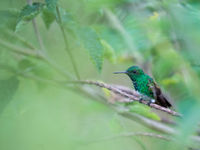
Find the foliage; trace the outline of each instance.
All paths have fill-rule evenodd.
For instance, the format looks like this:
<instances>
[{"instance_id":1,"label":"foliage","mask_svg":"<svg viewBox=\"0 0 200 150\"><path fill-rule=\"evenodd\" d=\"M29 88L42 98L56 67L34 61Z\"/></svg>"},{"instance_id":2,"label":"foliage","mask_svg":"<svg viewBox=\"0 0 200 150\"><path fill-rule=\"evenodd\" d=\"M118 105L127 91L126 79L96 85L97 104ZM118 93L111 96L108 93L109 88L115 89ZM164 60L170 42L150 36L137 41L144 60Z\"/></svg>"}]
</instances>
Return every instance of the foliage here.
<instances>
[{"instance_id":1,"label":"foliage","mask_svg":"<svg viewBox=\"0 0 200 150\"><path fill-rule=\"evenodd\" d=\"M31 5L27 5L22 9L19 17L18 20L16 27L15 31L16 29L16 31L19 30L20 26L23 26L21 25L25 24L30 21L40 13L43 7L43 4L39 3L34 3Z\"/></svg>"}]
</instances>

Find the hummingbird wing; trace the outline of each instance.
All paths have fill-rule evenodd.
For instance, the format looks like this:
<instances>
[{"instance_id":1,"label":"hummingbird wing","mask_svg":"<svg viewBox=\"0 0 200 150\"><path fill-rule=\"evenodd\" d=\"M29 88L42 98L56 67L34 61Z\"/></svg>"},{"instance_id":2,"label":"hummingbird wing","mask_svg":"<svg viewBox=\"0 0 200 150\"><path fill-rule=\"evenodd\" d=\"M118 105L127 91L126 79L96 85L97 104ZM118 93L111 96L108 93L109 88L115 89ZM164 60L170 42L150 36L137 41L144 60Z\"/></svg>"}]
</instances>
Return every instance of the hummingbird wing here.
<instances>
[{"instance_id":1,"label":"hummingbird wing","mask_svg":"<svg viewBox=\"0 0 200 150\"><path fill-rule=\"evenodd\" d=\"M166 107L166 108L171 107L171 105L164 95L163 94L159 86L153 81L153 83L152 81L149 87L151 90L153 94L156 101L156 105L157 104L161 106Z\"/></svg>"}]
</instances>

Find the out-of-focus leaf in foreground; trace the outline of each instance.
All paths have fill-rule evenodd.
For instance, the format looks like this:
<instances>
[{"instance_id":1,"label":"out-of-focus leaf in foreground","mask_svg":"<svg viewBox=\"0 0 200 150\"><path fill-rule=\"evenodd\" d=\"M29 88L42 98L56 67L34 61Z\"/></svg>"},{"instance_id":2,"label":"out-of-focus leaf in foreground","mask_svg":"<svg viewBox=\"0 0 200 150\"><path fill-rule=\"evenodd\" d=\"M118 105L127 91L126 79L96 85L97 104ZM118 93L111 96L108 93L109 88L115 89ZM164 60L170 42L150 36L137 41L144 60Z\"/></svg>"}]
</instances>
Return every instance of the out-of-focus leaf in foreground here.
<instances>
[{"instance_id":1,"label":"out-of-focus leaf in foreground","mask_svg":"<svg viewBox=\"0 0 200 150\"><path fill-rule=\"evenodd\" d=\"M19 85L19 82L17 78L13 76L13 77L10 78L5 80L0 80L0 113L4 110L5 106L10 102L17 89Z\"/></svg>"},{"instance_id":2,"label":"out-of-focus leaf in foreground","mask_svg":"<svg viewBox=\"0 0 200 150\"><path fill-rule=\"evenodd\" d=\"M0 21L1 19L0 24L0 28L5 28L3 27L13 30L15 30L15 27L17 23L17 18L19 14L19 11L15 10L1 10L0 13Z\"/></svg>"},{"instance_id":3,"label":"out-of-focus leaf in foreground","mask_svg":"<svg viewBox=\"0 0 200 150\"><path fill-rule=\"evenodd\" d=\"M150 108L147 106L146 106L142 104L136 103L130 106L130 112L136 113L151 119L158 120L159 122L160 118L156 113L152 112Z\"/></svg>"}]
</instances>

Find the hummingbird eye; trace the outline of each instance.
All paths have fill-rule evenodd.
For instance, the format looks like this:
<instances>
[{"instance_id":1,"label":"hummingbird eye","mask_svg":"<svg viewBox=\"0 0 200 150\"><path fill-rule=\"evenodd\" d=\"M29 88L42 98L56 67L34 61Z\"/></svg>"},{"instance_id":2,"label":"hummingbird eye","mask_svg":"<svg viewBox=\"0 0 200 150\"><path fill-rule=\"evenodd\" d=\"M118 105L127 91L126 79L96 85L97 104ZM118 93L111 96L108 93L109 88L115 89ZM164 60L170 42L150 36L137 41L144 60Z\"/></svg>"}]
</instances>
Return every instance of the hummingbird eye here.
<instances>
[{"instance_id":1,"label":"hummingbird eye","mask_svg":"<svg viewBox=\"0 0 200 150\"><path fill-rule=\"evenodd\" d=\"M138 72L135 70L133 70L133 73L136 74Z\"/></svg>"}]
</instances>

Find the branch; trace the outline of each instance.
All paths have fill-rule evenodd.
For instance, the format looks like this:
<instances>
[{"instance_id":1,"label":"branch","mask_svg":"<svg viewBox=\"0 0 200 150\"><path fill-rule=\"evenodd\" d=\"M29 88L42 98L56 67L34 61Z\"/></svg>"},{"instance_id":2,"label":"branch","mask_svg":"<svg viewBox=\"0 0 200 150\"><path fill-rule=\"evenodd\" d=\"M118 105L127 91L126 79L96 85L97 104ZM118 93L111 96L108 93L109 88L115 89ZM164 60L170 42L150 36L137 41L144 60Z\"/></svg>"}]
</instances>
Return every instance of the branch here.
<instances>
[{"instance_id":1,"label":"branch","mask_svg":"<svg viewBox=\"0 0 200 150\"><path fill-rule=\"evenodd\" d=\"M115 87L101 82L91 81L80 81L80 83L86 84L90 84L95 85L100 87L105 88L113 92L122 96L130 99L130 101L139 101L142 96L143 99L143 95L142 95L134 90L126 89L126 90L124 89ZM170 109L160 106L156 104L150 104L150 106L154 108L162 111L172 115L175 116L181 117L182 115L177 112L174 111ZM149 103L145 100L147 99L145 99L141 101L141 102L146 105Z\"/></svg>"},{"instance_id":2,"label":"branch","mask_svg":"<svg viewBox=\"0 0 200 150\"><path fill-rule=\"evenodd\" d=\"M130 99L130 102L135 101L139 101L141 97L142 99L143 97L143 100L140 102L146 105L148 105L148 102L146 98L145 100L143 95L134 90L126 90L121 88L117 88L116 86L109 85L101 82L93 81L89 81L85 80L87 81L76 81L71 83L87 84L95 85L100 87L105 88L113 92L122 96ZM150 104L150 107L154 108L158 110L162 111L174 116L181 117L183 116L177 112L174 111L168 108L163 107L156 104Z\"/></svg>"}]
</instances>

